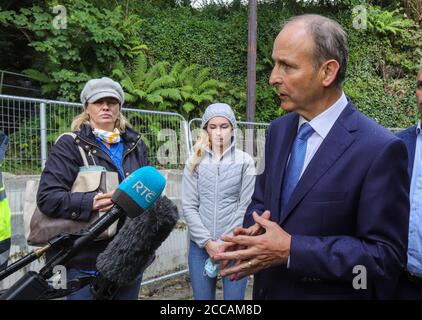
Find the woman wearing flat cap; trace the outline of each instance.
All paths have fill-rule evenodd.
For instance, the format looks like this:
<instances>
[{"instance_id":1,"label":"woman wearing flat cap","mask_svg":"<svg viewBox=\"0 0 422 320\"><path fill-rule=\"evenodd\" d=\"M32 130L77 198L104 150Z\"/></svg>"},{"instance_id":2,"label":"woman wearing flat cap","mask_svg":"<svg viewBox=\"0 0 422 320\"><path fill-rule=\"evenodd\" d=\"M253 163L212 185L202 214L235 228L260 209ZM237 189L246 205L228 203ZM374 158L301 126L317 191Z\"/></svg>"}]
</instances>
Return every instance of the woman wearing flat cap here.
<instances>
[{"instance_id":1,"label":"woman wearing flat cap","mask_svg":"<svg viewBox=\"0 0 422 320\"><path fill-rule=\"evenodd\" d=\"M72 132L76 134L76 139L69 135L63 135L53 147L42 174L37 196L37 203L40 210L49 217L70 219L88 222L93 212L100 211L104 212L110 209L113 204L111 198L114 191L102 194L93 192L71 192L72 186L78 174L79 168L83 166L83 161L78 146L82 147L88 155L88 161L95 161L94 165L103 167L108 171L118 172L119 183L132 172L143 166L149 165L146 146L141 139L140 134L134 131L121 111L124 100L124 93L120 84L107 77L92 79L87 82L81 93L81 101L84 106L83 112L74 118L71 127ZM67 264L67 280L83 276L95 274L95 265L97 257L104 250L111 239L94 241ZM142 274L134 284L126 287L120 287L113 299L134 300L138 298ZM88 285L80 290L68 296L68 300L88 300L93 299ZM54 252L49 252L47 258L54 256ZM124 221L119 221L118 230Z\"/></svg>"}]
</instances>

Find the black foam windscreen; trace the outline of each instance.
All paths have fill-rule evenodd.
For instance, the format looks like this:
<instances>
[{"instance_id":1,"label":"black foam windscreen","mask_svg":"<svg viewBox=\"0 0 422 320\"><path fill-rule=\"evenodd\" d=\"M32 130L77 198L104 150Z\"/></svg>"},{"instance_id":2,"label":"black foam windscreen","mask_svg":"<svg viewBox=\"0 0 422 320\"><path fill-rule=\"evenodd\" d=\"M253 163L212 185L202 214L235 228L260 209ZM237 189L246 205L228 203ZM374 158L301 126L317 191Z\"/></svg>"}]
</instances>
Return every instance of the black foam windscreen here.
<instances>
[{"instance_id":1,"label":"black foam windscreen","mask_svg":"<svg viewBox=\"0 0 422 320\"><path fill-rule=\"evenodd\" d=\"M173 229L179 218L178 210L175 204L165 196L159 199L146 211L139 216L132 219L127 218L123 226L118 233L101 254L97 258L96 266L101 276L119 286L128 285L132 283L140 273L144 271L152 262L155 256L155 252L162 243L168 236Z\"/></svg>"}]
</instances>

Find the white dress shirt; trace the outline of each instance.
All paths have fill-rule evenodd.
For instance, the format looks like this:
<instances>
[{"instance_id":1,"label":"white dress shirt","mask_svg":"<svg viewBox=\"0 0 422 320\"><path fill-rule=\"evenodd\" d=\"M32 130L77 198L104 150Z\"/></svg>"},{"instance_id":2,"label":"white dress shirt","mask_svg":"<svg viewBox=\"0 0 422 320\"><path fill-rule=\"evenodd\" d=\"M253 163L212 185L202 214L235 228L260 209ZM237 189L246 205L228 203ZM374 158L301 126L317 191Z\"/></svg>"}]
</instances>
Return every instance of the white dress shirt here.
<instances>
[{"instance_id":1,"label":"white dress shirt","mask_svg":"<svg viewBox=\"0 0 422 320\"><path fill-rule=\"evenodd\" d=\"M303 169L300 176L301 176L318 149L336 121L348 103L347 99L343 91L341 96L333 105L310 121L310 122L301 116L299 117L298 126L298 130L303 123L308 122L310 126L314 129L314 133L310 136L307 142L307 146Z\"/></svg>"},{"instance_id":2,"label":"white dress shirt","mask_svg":"<svg viewBox=\"0 0 422 320\"><path fill-rule=\"evenodd\" d=\"M301 177L303 173L318 149L345 107L348 105L348 101L343 91L341 96L333 105L310 121L308 121L300 115L298 125L298 132L301 125L306 122L309 122L309 125L314 129L314 133L308 138L307 142L307 146L303 168L300 177ZM290 255L287 262L287 269L290 265Z\"/></svg>"}]
</instances>

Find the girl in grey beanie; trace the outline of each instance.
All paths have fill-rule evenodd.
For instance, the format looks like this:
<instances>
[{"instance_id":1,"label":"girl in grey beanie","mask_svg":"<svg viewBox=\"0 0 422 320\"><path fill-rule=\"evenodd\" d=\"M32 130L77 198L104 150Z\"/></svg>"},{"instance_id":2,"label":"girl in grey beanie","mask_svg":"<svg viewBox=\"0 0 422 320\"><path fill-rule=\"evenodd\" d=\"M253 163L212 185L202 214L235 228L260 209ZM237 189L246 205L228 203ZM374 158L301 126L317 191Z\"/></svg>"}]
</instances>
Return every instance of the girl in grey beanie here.
<instances>
[{"instance_id":1,"label":"girl in grey beanie","mask_svg":"<svg viewBox=\"0 0 422 320\"><path fill-rule=\"evenodd\" d=\"M215 299L218 265L214 264L210 257L223 249L220 237L231 233L234 228L242 225L245 212L253 194L255 178L254 161L248 154L236 148L236 136L237 124L233 111L229 105L222 103L216 103L208 106L202 118L201 125L201 135L194 147L194 153L190 158L185 166L182 186L182 204L184 217L189 228L190 240L188 260L194 298L199 300L206 299ZM223 277L223 283L224 299L244 299L247 278L237 281L232 281L227 277Z\"/></svg>"}]
</instances>

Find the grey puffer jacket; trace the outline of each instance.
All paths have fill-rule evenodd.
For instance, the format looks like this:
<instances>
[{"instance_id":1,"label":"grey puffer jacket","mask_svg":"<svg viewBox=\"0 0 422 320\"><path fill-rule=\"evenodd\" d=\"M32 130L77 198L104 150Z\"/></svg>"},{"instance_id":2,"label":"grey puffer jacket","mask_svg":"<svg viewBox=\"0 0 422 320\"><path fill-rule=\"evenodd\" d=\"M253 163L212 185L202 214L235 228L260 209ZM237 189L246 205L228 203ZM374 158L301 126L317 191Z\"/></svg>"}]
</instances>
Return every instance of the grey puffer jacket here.
<instances>
[{"instance_id":1,"label":"grey puffer jacket","mask_svg":"<svg viewBox=\"0 0 422 320\"><path fill-rule=\"evenodd\" d=\"M184 217L189 228L190 238L202 249L209 240L217 240L223 235L230 234L234 228L242 225L246 209L250 202L254 190L255 178L255 168L253 159L246 153L236 148L236 140L233 136L233 142L225 151L219 160L214 160L212 150L206 149L202 160L193 173L191 171L191 158L185 166L182 187L182 204ZM201 128L214 116L224 116L230 120L235 130L236 124L233 114L225 114L226 109L219 104L215 108L211 109L212 113L205 113Z\"/></svg>"}]
</instances>

